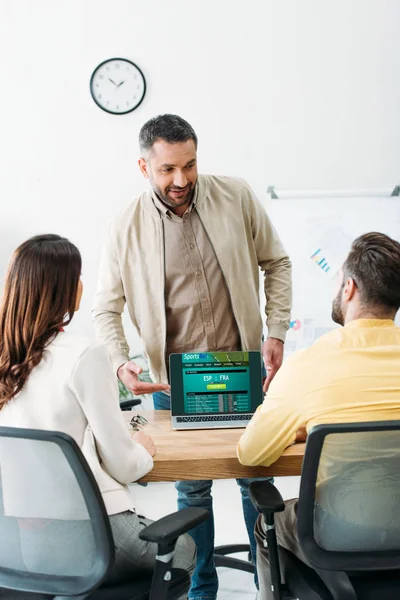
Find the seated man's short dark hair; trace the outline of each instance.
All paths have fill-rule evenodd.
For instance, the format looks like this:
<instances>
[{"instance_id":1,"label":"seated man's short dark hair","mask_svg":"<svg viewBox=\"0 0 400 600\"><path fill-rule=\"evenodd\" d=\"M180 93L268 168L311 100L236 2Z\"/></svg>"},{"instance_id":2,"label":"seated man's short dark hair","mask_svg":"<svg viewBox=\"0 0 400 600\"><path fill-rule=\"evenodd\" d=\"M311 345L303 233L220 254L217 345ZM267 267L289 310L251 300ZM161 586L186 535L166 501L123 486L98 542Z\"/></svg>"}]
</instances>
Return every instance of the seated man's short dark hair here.
<instances>
[{"instance_id":1,"label":"seated man's short dark hair","mask_svg":"<svg viewBox=\"0 0 400 600\"><path fill-rule=\"evenodd\" d=\"M343 266L344 280L350 277L354 280L360 295L361 304L397 310L400 306L400 243L384 234L376 232L371 232L360 236L354 240L349 254Z\"/></svg>"}]
</instances>

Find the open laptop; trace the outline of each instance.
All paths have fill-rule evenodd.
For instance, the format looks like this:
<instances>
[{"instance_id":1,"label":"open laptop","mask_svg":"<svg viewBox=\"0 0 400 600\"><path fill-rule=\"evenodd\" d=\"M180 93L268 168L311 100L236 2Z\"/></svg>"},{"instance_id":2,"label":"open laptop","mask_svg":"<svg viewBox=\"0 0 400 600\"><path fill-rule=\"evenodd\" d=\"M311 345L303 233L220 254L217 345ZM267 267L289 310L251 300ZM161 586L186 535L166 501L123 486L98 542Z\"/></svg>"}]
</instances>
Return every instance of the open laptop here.
<instances>
[{"instance_id":1,"label":"open laptop","mask_svg":"<svg viewBox=\"0 0 400 600\"><path fill-rule=\"evenodd\" d=\"M262 361L260 352L217 352L172 354L169 359L171 390L172 429L196 429L246 427L256 409L263 402L262 377Z\"/></svg>"}]
</instances>

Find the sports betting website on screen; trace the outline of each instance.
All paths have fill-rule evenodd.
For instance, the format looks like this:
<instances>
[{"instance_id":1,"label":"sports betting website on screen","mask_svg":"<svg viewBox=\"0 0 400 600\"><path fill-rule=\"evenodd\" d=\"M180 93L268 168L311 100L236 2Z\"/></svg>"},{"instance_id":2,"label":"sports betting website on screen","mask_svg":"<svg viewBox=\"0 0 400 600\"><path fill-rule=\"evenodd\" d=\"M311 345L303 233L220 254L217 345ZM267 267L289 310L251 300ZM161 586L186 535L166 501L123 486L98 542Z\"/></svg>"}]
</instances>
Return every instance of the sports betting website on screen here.
<instances>
[{"instance_id":1,"label":"sports betting website on screen","mask_svg":"<svg viewBox=\"0 0 400 600\"><path fill-rule=\"evenodd\" d=\"M172 415L178 415L224 414L252 413L262 401L261 356L259 352L212 352L204 353L171 354L170 359L170 368L172 395Z\"/></svg>"}]
</instances>

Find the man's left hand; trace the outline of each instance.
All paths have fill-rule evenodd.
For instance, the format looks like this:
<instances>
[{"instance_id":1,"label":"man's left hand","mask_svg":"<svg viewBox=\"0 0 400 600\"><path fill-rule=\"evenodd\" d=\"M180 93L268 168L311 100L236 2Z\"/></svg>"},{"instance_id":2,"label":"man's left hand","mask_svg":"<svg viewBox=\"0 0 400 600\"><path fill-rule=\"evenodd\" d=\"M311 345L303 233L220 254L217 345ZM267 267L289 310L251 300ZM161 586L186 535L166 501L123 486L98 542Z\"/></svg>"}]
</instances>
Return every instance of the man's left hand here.
<instances>
[{"instance_id":1,"label":"man's left hand","mask_svg":"<svg viewBox=\"0 0 400 600\"><path fill-rule=\"evenodd\" d=\"M267 372L267 377L264 379L263 388L264 393L266 393L272 380L282 364L284 344L280 339L270 337L263 343L262 351L264 362Z\"/></svg>"},{"instance_id":2,"label":"man's left hand","mask_svg":"<svg viewBox=\"0 0 400 600\"><path fill-rule=\"evenodd\" d=\"M295 442L298 443L302 443L306 442L307 438L307 431L305 426L302 426L297 430L296 435Z\"/></svg>"}]
</instances>

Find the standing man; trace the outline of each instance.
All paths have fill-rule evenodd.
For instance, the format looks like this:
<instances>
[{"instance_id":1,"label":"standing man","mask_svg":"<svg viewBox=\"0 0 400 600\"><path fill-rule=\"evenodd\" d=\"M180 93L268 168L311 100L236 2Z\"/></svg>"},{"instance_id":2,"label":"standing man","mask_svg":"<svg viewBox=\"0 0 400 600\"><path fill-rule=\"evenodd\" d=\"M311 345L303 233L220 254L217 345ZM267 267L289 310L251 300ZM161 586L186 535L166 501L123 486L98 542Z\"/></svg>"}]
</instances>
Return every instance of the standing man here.
<instances>
[{"instance_id":1,"label":"standing man","mask_svg":"<svg viewBox=\"0 0 400 600\"><path fill-rule=\"evenodd\" d=\"M246 182L235 178L197 175L197 137L191 125L178 116L166 114L152 119L142 127L139 138L141 157L138 164L144 177L150 181L150 189L136 198L112 223L104 251L93 309L93 316L97 335L109 348L116 373L121 381L136 394L153 393L155 409L170 409L168 358L171 353L245 350L260 350L263 330L259 301L259 267L264 271L268 338L261 346L268 375L264 382L265 391L282 363L285 334L289 326L291 303L291 263L265 211ZM211 518L193 530L192 534L197 546L197 564L189 594L190 600L216 600L218 581L213 559L214 537L211 490L212 481L177 481L178 507L197 506L208 508ZM129 349L120 319L126 303L130 317L141 338L154 384L143 383L137 378L142 370L129 360ZM248 495L248 480L240 479L238 483L241 490L244 516L252 550L255 558L254 527L257 515Z\"/></svg>"}]
</instances>

